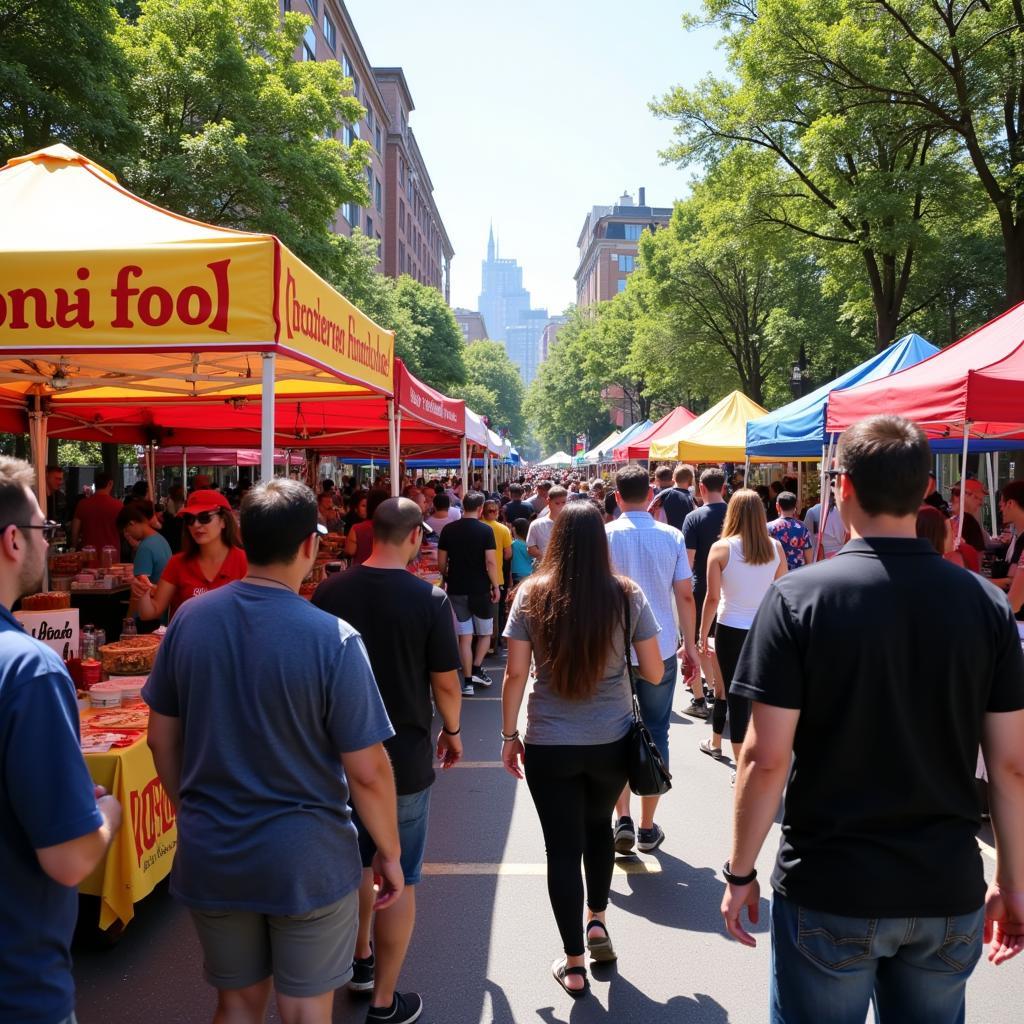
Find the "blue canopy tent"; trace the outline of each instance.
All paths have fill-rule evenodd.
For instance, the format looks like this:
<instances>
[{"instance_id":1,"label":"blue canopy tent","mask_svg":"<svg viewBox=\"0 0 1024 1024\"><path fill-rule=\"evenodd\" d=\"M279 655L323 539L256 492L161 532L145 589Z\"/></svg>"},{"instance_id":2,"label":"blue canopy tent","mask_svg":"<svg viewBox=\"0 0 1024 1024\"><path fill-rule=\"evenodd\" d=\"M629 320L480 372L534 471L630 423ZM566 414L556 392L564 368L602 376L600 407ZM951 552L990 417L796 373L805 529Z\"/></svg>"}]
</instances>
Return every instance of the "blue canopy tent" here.
<instances>
[{"instance_id":1,"label":"blue canopy tent","mask_svg":"<svg viewBox=\"0 0 1024 1024\"><path fill-rule=\"evenodd\" d=\"M936 354L939 350L917 334L909 334L876 355L811 393L748 423L746 433L746 454L751 457L775 457L782 461L801 459L820 459L828 442L825 428L830 392L886 377ZM956 440L949 450L956 450Z\"/></svg>"}]
</instances>

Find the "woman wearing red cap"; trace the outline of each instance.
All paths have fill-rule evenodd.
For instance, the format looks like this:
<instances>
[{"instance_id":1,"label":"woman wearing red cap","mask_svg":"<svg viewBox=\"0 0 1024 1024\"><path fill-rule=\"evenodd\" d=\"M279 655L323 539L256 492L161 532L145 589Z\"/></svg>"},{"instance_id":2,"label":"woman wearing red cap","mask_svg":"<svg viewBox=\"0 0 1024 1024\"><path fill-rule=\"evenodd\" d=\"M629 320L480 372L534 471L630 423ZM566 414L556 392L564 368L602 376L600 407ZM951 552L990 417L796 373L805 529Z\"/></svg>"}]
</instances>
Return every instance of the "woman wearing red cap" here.
<instances>
[{"instance_id":1,"label":"woman wearing red cap","mask_svg":"<svg viewBox=\"0 0 1024 1024\"><path fill-rule=\"evenodd\" d=\"M136 612L142 620L160 619L169 607L171 617L184 601L245 577L248 567L246 556L241 546L239 530L228 500L215 490L198 490L193 492L179 514L185 527L182 539L182 551L170 558L155 589L147 576L135 577L132 589Z\"/></svg>"}]
</instances>

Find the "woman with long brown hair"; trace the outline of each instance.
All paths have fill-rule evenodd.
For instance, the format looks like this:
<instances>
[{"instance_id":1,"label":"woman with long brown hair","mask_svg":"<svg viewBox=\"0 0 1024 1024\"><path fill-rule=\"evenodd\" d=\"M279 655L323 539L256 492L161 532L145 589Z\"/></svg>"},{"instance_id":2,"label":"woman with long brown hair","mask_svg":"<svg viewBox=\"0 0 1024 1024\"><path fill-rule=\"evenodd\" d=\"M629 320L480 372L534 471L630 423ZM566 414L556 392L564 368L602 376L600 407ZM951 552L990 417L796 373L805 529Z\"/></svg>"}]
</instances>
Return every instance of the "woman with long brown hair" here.
<instances>
[{"instance_id":1,"label":"woman with long brown hair","mask_svg":"<svg viewBox=\"0 0 1024 1024\"><path fill-rule=\"evenodd\" d=\"M738 758L749 720L750 700L731 695L731 684L743 644L762 599L773 581L787 572L787 560L783 546L768 533L761 496L754 490L743 488L734 493L728 504L720 538L710 548L707 566L707 591L703 606L700 632L702 653L707 655L709 631L717 614L714 636L721 681L717 681L712 717L712 738L701 743L700 749L717 760L722 758L722 741L727 709L730 723L730 737L735 759Z\"/></svg>"},{"instance_id":2,"label":"woman with long brown hair","mask_svg":"<svg viewBox=\"0 0 1024 1024\"><path fill-rule=\"evenodd\" d=\"M588 988L584 951L582 859L586 881L588 916L585 944L596 962L616 959L604 920L615 858L610 815L627 780L627 737L632 723L632 703L626 665L625 635L627 618L642 677L659 682L664 671L656 637L659 628L641 590L628 579L613 575L602 514L588 501L567 504L556 521L540 566L519 587L503 634L508 640L508 656L502 692L502 761L513 777L526 779L540 819L546 845L548 892L566 955L552 964L554 978L572 997L582 995ZM536 664L536 677L527 707L525 741L521 740L517 725L532 658Z\"/></svg>"}]
</instances>

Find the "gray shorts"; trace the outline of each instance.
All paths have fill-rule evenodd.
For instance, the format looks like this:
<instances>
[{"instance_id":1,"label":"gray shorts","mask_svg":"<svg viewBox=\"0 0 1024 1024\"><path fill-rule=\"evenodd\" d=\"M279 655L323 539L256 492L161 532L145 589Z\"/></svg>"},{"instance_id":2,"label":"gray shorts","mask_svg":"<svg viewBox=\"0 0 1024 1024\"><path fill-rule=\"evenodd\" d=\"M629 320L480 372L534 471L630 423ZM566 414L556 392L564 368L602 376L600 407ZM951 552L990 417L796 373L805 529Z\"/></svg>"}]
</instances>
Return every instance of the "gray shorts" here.
<instances>
[{"instance_id":1,"label":"gray shorts","mask_svg":"<svg viewBox=\"0 0 1024 1024\"><path fill-rule=\"evenodd\" d=\"M335 903L303 914L276 916L244 911L211 911L191 909L191 915L204 953L204 977L214 987L227 990L247 988L273 976L276 992L299 999L317 996L341 987L351 978L358 917L358 892L354 891Z\"/></svg>"},{"instance_id":2,"label":"gray shorts","mask_svg":"<svg viewBox=\"0 0 1024 1024\"><path fill-rule=\"evenodd\" d=\"M480 618L472 613L470 597L465 595L454 595L449 592L448 596L455 614L457 635L462 636L468 635L489 636L493 634L493 618ZM488 598L483 602L488 606L492 607Z\"/></svg>"}]
</instances>

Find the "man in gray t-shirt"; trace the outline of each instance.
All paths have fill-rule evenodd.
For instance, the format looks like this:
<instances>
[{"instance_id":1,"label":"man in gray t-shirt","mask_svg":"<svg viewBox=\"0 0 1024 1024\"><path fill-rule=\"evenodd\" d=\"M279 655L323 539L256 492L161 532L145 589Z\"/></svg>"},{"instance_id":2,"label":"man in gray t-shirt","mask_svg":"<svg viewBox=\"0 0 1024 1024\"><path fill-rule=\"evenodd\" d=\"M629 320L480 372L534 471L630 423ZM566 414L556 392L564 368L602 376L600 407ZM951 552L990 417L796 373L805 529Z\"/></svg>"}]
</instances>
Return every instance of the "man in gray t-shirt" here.
<instances>
[{"instance_id":1,"label":"man in gray t-shirt","mask_svg":"<svg viewBox=\"0 0 1024 1024\"><path fill-rule=\"evenodd\" d=\"M329 1020L334 991L351 977L361 865L349 803L350 795L379 850L375 870L385 879L378 905L388 906L402 891L393 772L382 742L393 734L361 640L355 630L300 598L297 591L316 558L320 532L314 493L296 481L278 479L249 491L242 505L242 528L251 572L245 579L186 602L172 621L142 695L151 708L149 737L159 777L177 814L179 839L171 881L172 894L190 908L203 950L206 979L218 989L218 1014L226 1017L270 999L271 975L279 1004L306 1020Z\"/></svg>"}]
</instances>

